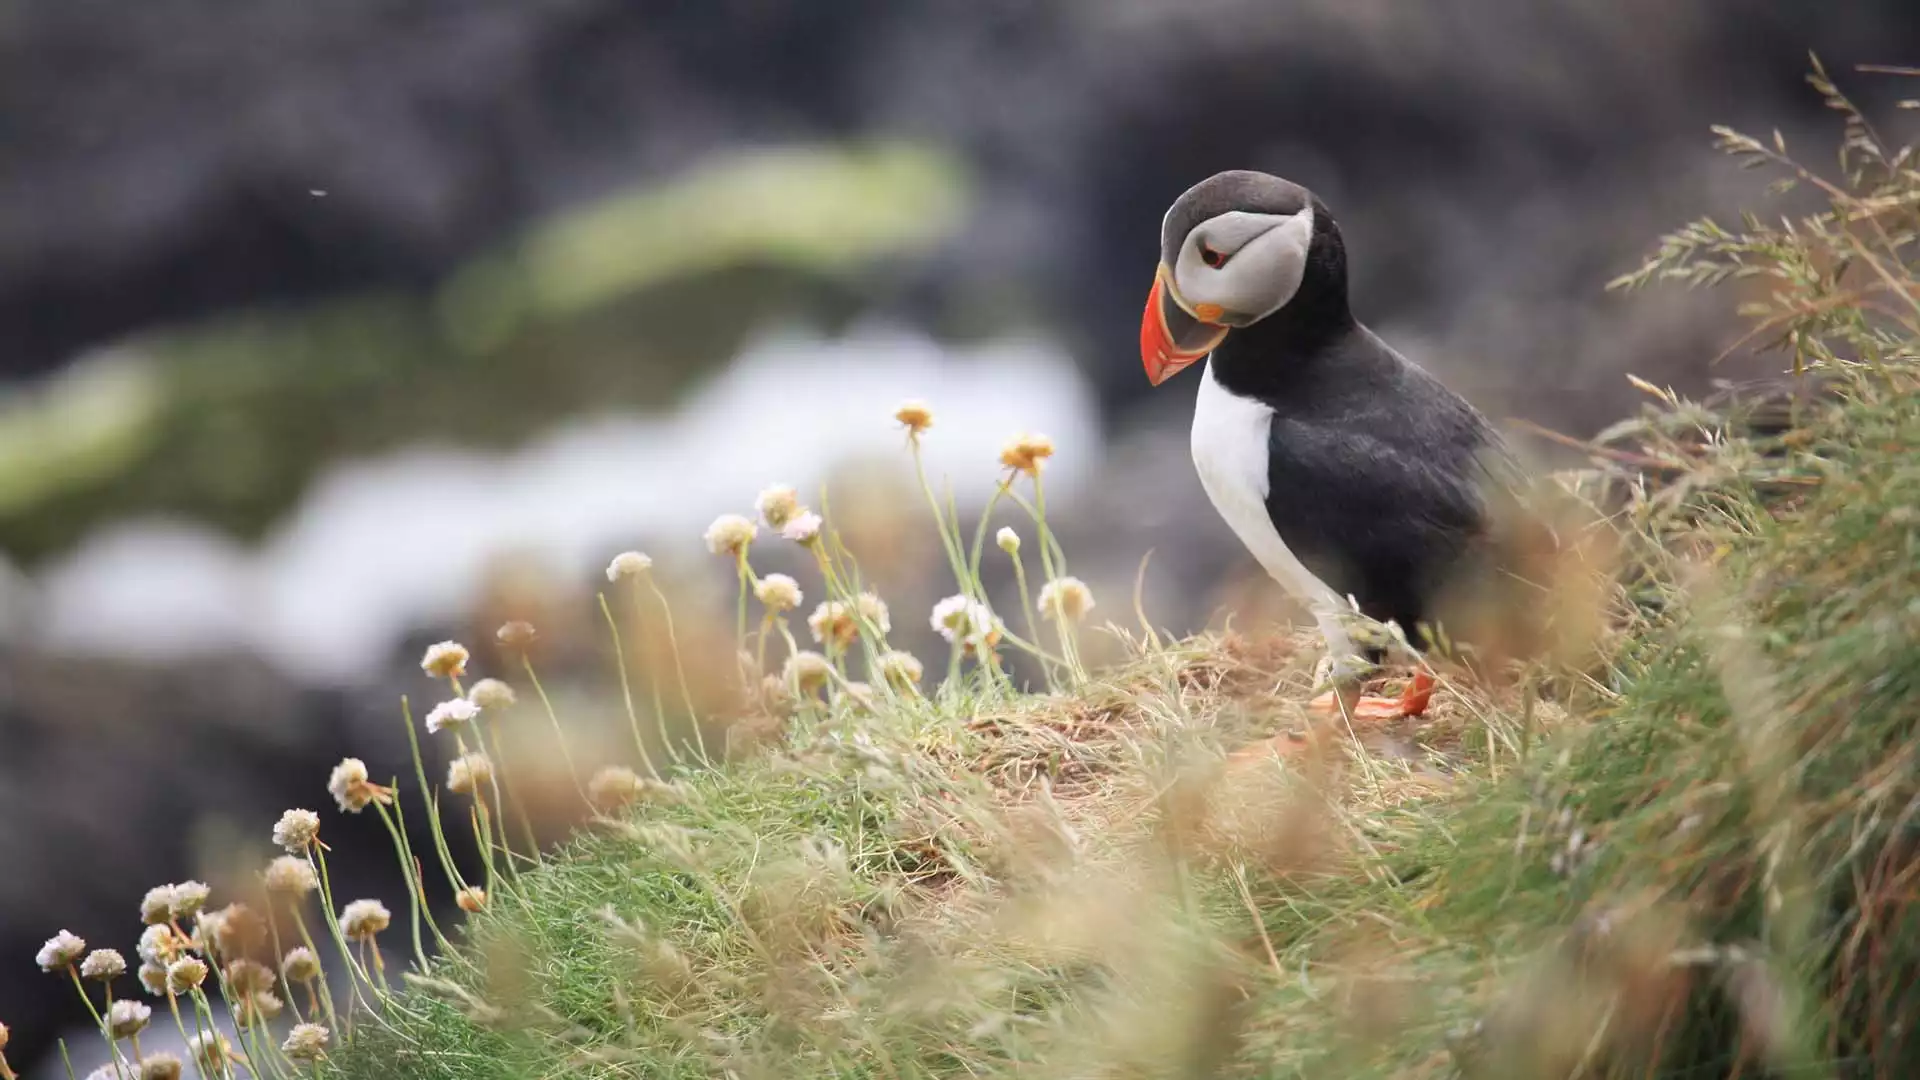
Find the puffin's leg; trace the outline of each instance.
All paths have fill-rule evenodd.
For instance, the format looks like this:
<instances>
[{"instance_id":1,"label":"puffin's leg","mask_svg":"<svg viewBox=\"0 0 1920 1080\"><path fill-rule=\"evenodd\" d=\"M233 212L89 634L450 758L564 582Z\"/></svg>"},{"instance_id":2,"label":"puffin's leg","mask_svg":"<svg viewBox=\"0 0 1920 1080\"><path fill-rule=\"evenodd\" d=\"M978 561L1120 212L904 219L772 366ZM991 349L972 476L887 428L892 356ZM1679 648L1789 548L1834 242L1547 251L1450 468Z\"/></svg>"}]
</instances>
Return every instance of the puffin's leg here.
<instances>
[{"instance_id":1,"label":"puffin's leg","mask_svg":"<svg viewBox=\"0 0 1920 1080\"><path fill-rule=\"evenodd\" d=\"M1353 720L1379 721L1423 714L1429 705L1434 685L1433 675L1423 668L1418 670L1397 698L1358 694L1356 652L1345 630L1334 617L1320 619L1322 631L1328 642L1329 653L1315 669L1315 686L1321 685L1331 676L1336 688L1316 696L1309 704L1309 711L1325 716L1344 715Z\"/></svg>"}]
</instances>

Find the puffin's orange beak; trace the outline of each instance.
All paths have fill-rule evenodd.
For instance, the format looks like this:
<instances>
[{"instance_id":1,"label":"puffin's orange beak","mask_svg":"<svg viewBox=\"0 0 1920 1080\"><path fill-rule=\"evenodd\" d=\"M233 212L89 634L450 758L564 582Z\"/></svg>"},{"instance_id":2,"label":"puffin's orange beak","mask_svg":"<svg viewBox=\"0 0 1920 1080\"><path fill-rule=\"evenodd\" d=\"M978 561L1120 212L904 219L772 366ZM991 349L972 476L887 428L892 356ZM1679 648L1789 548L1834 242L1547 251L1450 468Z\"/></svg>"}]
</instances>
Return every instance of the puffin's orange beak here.
<instances>
[{"instance_id":1,"label":"puffin's orange beak","mask_svg":"<svg viewBox=\"0 0 1920 1080\"><path fill-rule=\"evenodd\" d=\"M1229 328L1206 321L1190 313L1177 301L1166 266L1162 264L1158 270L1143 314L1140 341L1143 364L1149 381L1156 386L1211 352L1226 336Z\"/></svg>"}]
</instances>

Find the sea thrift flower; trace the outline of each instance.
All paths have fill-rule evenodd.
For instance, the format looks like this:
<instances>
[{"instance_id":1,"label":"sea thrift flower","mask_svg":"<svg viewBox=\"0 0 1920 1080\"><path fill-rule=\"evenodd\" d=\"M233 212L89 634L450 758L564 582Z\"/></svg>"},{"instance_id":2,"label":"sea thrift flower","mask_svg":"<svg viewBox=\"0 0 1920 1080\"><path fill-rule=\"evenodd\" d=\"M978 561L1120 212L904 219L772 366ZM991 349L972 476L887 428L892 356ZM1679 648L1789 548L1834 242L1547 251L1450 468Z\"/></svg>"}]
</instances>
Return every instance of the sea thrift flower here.
<instances>
[{"instance_id":1,"label":"sea thrift flower","mask_svg":"<svg viewBox=\"0 0 1920 1080\"><path fill-rule=\"evenodd\" d=\"M210 894L210 887L205 883L194 881L188 881L173 885L174 893L172 908L174 920L184 920L196 914L205 904Z\"/></svg>"},{"instance_id":2,"label":"sea thrift flower","mask_svg":"<svg viewBox=\"0 0 1920 1080\"><path fill-rule=\"evenodd\" d=\"M858 637L859 628L852 609L842 602L828 601L820 604L808 620L808 625L814 640L833 648L843 648L853 643Z\"/></svg>"},{"instance_id":3,"label":"sea thrift flower","mask_svg":"<svg viewBox=\"0 0 1920 1080\"><path fill-rule=\"evenodd\" d=\"M269 1024L280 1015L284 1007L284 1001L274 993L262 991L241 999L239 1012L232 1018L236 1028L243 1030L259 1025Z\"/></svg>"},{"instance_id":4,"label":"sea thrift flower","mask_svg":"<svg viewBox=\"0 0 1920 1080\"><path fill-rule=\"evenodd\" d=\"M987 606L962 595L956 595L940 601L933 610L930 623L950 643L961 644L969 652L989 650L997 645L1002 635L1002 625Z\"/></svg>"},{"instance_id":5,"label":"sea thrift flower","mask_svg":"<svg viewBox=\"0 0 1920 1080\"><path fill-rule=\"evenodd\" d=\"M1068 576L1047 582L1042 588L1036 604L1045 618L1058 621L1079 622L1095 605L1091 593L1087 586L1077 578Z\"/></svg>"},{"instance_id":6,"label":"sea thrift flower","mask_svg":"<svg viewBox=\"0 0 1920 1080\"><path fill-rule=\"evenodd\" d=\"M284 893L300 896L317 889L319 885L317 874L313 866L304 858L284 854L271 861L264 874L265 885L269 892Z\"/></svg>"},{"instance_id":7,"label":"sea thrift flower","mask_svg":"<svg viewBox=\"0 0 1920 1080\"><path fill-rule=\"evenodd\" d=\"M215 1032L193 1036L188 1043L189 1054L203 1067L210 1071L218 1071L224 1069L233 1059L233 1048L229 1040Z\"/></svg>"},{"instance_id":8,"label":"sea thrift flower","mask_svg":"<svg viewBox=\"0 0 1920 1080\"><path fill-rule=\"evenodd\" d=\"M931 427L933 420L932 408L923 401L915 399L902 403L895 411L894 418L907 429L912 436L918 436Z\"/></svg>"},{"instance_id":9,"label":"sea thrift flower","mask_svg":"<svg viewBox=\"0 0 1920 1080\"><path fill-rule=\"evenodd\" d=\"M623 579L637 578L652 568L652 559L645 554L637 551L626 551L615 556L610 562L605 571L608 582L616 582Z\"/></svg>"},{"instance_id":10,"label":"sea thrift flower","mask_svg":"<svg viewBox=\"0 0 1920 1080\"><path fill-rule=\"evenodd\" d=\"M517 697L510 685L498 679L486 678L475 683L468 693L468 700L481 710L494 710L509 707L516 703Z\"/></svg>"},{"instance_id":11,"label":"sea thrift flower","mask_svg":"<svg viewBox=\"0 0 1920 1080\"><path fill-rule=\"evenodd\" d=\"M173 920L173 907L175 887L170 884L153 887L148 890L140 903L140 912L143 923L150 925L166 924Z\"/></svg>"},{"instance_id":12,"label":"sea thrift flower","mask_svg":"<svg viewBox=\"0 0 1920 1080\"><path fill-rule=\"evenodd\" d=\"M80 966L80 972L83 977L104 981L110 981L124 974L127 969L127 964L122 954L112 949L98 949L88 953Z\"/></svg>"},{"instance_id":13,"label":"sea thrift flower","mask_svg":"<svg viewBox=\"0 0 1920 1080\"><path fill-rule=\"evenodd\" d=\"M316 1061L325 1056L325 1049L330 1039L330 1030L324 1026L314 1023L300 1023L293 1027L280 1049L292 1061L309 1062Z\"/></svg>"},{"instance_id":14,"label":"sea thrift flower","mask_svg":"<svg viewBox=\"0 0 1920 1080\"><path fill-rule=\"evenodd\" d=\"M799 503L794 488L784 485L773 485L762 491L756 499L755 508L767 525L779 530L803 509Z\"/></svg>"},{"instance_id":15,"label":"sea thrift flower","mask_svg":"<svg viewBox=\"0 0 1920 1080\"><path fill-rule=\"evenodd\" d=\"M856 598L855 602L858 613L882 635L891 631L890 615L887 605L877 594L870 592L862 592Z\"/></svg>"},{"instance_id":16,"label":"sea thrift flower","mask_svg":"<svg viewBox=\"0 0 1920 1080\"><path fill-rule=\"evenodd\" d=\"M459 891L456 895L456 904L462 910L470 914L477 913L484 909L487 897L484 888L476 886L470 886Z\"/></svg>"},{"instance_id":17,"label":"sea thrift flower","mask_svg":"<svg viewBox=\"0 0 1920 1080\"><path fill-rule=\"evenodd\" d=\"M629 768L611 765L596 772L589 782L588 789L589 799L596 809L607 812L629 805L638 800L643 786L641 778Z\"/></svg>"},{"instance_id":18,"label":"sea thrift flower","mask_svg":"<svg viewBox=\"0 0 1920 1080\"><path fill-rule=\"evenodd\" d=\"M523 620L512 620L501 625L496 632L496 641L509 647L523 649L532 644L538 637L537 629L530 622Z\"/></svg>"},{"instance_id":19,"label":"sea thrift flower","mask_svg":"<svg viewBox=\"0 0 1920 1080\"><path fill-rule=\"evenodd\" d=\"M149 994L158 997L166 995L169 991L168 968L144 961L137 971L138 979Z\"/></svg>"},{"instance_id":20,"label":"sea thrift flower","mask_svg":"<svg viewBox=\"0 0 1920 1080\"><path fill-rule=\"evenodd\" d=\"M704 537L707 548L714 554L724 554L742 558L757 533L757 528L751 521L737 514L725 514L716 518L709 527Z\"/></svg>"},{"instance_id":21,"label":"sea thrift flower","mask_svg":"<svg viewBox=\"0 0 1920 1080\"><path fill-rule=\"evenodd\" d=\"M426 674L436 678L455 678L464 676L466 664L470 658L468 650L455 641L444 641L428 647L421 662L421 667Z\"/></svg>"},{"instance_id":22,"label":"sea thrift flower","mask_svg":"<svg viewBox=\"0 0 1920 1080\"><path fill-rule=\"evenodd\" d=\"M358 813L374 802L389 803L393 794L385 787L370 783L365 762L356 758L345 758L331 771L327 788L343 812Z\"/></svg>"},{"instance_id":23,"label":"sea thrift flower","mask_svg":"<svg viewBox=\"0 0 1920 1080\"><path fill-rule=\"evenodd\" d=\"M320 977L321 969L320 963L315 953L305 946L298 946L288 951L283 958L281 964L281 971L289 984L301 984L309 982Z\"/></svg>"},{"instance_id":24,"label":"sea thrift flower","mask_svg":"<svg viewBox=\"0 0 1920 1080\"><path fill-rule=\"evenodd\" d=\"M190 942L171 926L166 924L154 924L146 927L136 948L143 961L163 966L188 949ZM203 921L207 916L203 914Z\"/></svg>"},{"instance_id":25,"label":"sea thrift flower","mask_svg":"<svg viewBox=\"0 0 1920 1080\"><path fill-rule=\"evenodd\" d=\"M341 913L339 922L343 934L351 940L370 940L390 926L391 914L379 900L361 899L348 903Z\"/></svg>"},{"instance_id":26,"label":"sea thrift flower","mask_svg":"<svg viewBox=\"0 0 1920 1080\"><path fill-rule=\"evenodd\" d=\"M890 684L903 691L918 685L924 674L923 666L919 660L909 653L901 651L889 651L878 656L878 669L881 676Z\"/></svg>"},{"instance_id":27,"label":"sea thrift flower","mask_svg":"<svg viewBox=\"0 0 1920 1080\"><path fill-rule=\"evenodd\" d=\"M464 728L479 715L480 708L466 698L455 698L438 704L430 711L425 719L425 726L429 733L437 733L443 730L456 730Z\"/></svg>"},{"instance_id":28,"label":"sea thrift flower","mask_svg":"<svg viewBox=\"0 0 1920 1080\"><path fill-rule=\"evenodd\" d=\"M183 1071L183 1064L180 1058L175 1055L163 1052L149 1055L139 1063L139 1080L179 1080Z\"/></svg>"},{"instance_id":29,"label":"sea thrift flower","mask_svg":"<svg viewBox=\"0 0 1920 1080\"><path fill-rule=\"evenodd\" d=\"M209 972L208 965L197 957L187 956L174 961L165 968L165 986L171 994L184 994L202 985Z\"/></svg>"},{"instance_id":30,"label":"sea thrift flower","mask_svg":"<svg viewBox=\"0 0 1920 1080\"><path fill-rule=\"evenodd\" d=\"M1021 540L1017 532L1010 527L1001 527L996 534L996 543L1004 552L1010 555L1017 554L1021 546Z\"/></svg>"},{"instance_id":31,"label":"sea thrift flower","mask_svg":"<svg viewBox=\"0 0 1920 1080\"><path fill-rule=\"evenodd\" d=\"M782 535L786 540L809 547L816 543L824 520L814 512L808 510L800 513L790 520L781 530Z\"/></svg>"},{"instance_id":32,"label":"sea thrift flower","mask_svg":"<svg viewBox=\"0 0 1920 1080\"><path fill-rule=\"evenodd\" d=\"M86 944L84 940L63 929L46 941L36 955L36 961L43 970L50 972L69 968L79 961L86 951Z\"/></svg>"},{"instance_id":33,"label":"sea thrift flower","mask_svg":"<svg viewBox=\"0 0 1920 1080\"><path fill-rule=\"evenodd\" d=\"M1050 439L1043 435L1024 434L1010 442L1001 450L1000 461L1003 466L1015 472L1023 472L1031 476L1038 477L1043 461L1053 455L1054 449Z\"/></svg>"},{"instance_id":34,"label":"sea thrift flower","mask_svg":"<svg viewBox=\"0 0 1920 1080\"><path fill-rule=\"evenodd\" d=\"M151 1007L137 1001L123 999L114 1001L108 1010L106 1021L109 1034L115 1039L131 1038L147 1027L151 1016Z\"/></svg>"},{"instance_id":35,"label":"sea thrift flower","mask_svg":"<svg viewBox=\"0 0 1920 1080\"><path fill-rule=\"evenodd\" d=\"M493 776L491 761L485 754L473 753L457 758L448 765L447 789L459 794L472 794L476 789L483 788L491 783Z\"/></svg>"},{"instance_id":36,"label":"sea thrift flower","mask_svg":"<svg viewBox=\"0 0 1920 1080\"><path fill-rule=\"evenodd\" d=\"M235 995L246 997L274 990L277 984L277 977L271 969L260 963L249 959L238 959L227 965L224 974L228 986Z\"/></svg>"},{"instance_id":37,"label":"sea thrift flower","mask_svg":"<svg viewBox=\"0 0 1920 1080\"><path fill-rule=\"evenodd\" d=\"M832 675L832 667L828 660L819 653L804 650L790 655L783 668L782 679L799 695L808 696L827 685Z\"/></svg>"},{"instance_id":38,"label":"sea thrift flower","mask_svg":"<svg viewBox=\"0 0 1920 1080\"><path fill-rule=\"evenodd\" d=\"M761 578L755 588L757 598L770 612L778 613L795 609L805 597L794 578L787 575L775 573Z\"/></svg>"},{"instance_id":39,"label":"sea thrift flower","mask_svg":"<svg viewBox=\"0 0 1920 1080\"><path fill-rule=\"evenodd\" d=\"M855 709L861 712L870 713L874 710L874 699L872 687L868 683L856 681L849 681L841 688L841 695L852 704Z\"/></svg>"},{"instance_id":40,"label":"sea thrift flower","mask_svg":"<svg viewBox=\"0 0 1920 1080\"><path fill-rule=\"evenodd\" d=\"M318 815L311 811L297 808L284 811L271 833L274 842L290 854L297 855L304 854L315 841L320 827Z\"/></svg>"},{"instance_id":41,"label":"sea thrift flower","mask_svg":"<svg viewBox=\"0 0 1920 1080\"><path fill-rule=\"evenodd\" d=\"M231 956L243 955L264 946L270 934L270 928L265 917L243 903L233 903L217 912L202 916L196 928L202 947L206 948L209 936L220 953Z\"/></svg>"}]
</instances>

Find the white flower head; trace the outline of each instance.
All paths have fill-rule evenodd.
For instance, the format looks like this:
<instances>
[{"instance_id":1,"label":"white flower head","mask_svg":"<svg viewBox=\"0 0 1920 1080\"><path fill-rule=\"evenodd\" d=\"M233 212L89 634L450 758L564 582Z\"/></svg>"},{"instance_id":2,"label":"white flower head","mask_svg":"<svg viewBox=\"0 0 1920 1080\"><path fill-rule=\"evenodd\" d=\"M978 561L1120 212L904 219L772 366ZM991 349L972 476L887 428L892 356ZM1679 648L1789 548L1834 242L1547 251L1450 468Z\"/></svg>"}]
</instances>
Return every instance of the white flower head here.
<instances>
[{"instance_id":1,"label":"white flower head","mask_svg":"<svg viewBox=\"0 0 1920 1080\"><path fill-rule=\"evenodd\" d=\"M486 678L478 681L470 689L467 696L468 700L482 710L495 710L513 706L518 698L510 685L498 679Z\"/></svg>"},{"instance_id":2,"label":"white flower head","mask_svg":"<svg viewBox=\"0 0 1920 1080\"><path fill-rule=\"evenodd\" d=\"M80 972L83 977L103 981L110 981L124 974L127 969L127 964L122 954L112 949L97 949L87 954L80 966Z\"/></svg>"},{"instance_id":3,"label":"white flower head","mask_svg":"<svg viewBox=\"0 0 1920 1080\"><path fill-rule=\"evenodd\" d=\"M891 631L890 614L887 604L874 592L862 592L856 597L855 604L860 616L875 628L879 634L884 635Z\"/></svg>"},{"instance_id":4,"label":"white flower head","mask_svg":"<svg viewBox=\"0 0 1920 1080\"><path fill-rule=\"evenodd\" d=\"M86 944L84 940L64 929L46 941L36 955L36 961L43 970L51 972L68 968L80 961L86 951Z\"/></svg>"},{"instance_id":5,"label":"white flower head","mask_svg":"<svg viewBox=\"0 0 1920 1080\"><path fill-rule=\"evenodd\" d=\"M177 1056L170 1053L161 1052L147 1055L139 1063L138 1080L179 1080L183 1072L183 1063Z\"/></svg>"},{"instance_id":6,"label":"white flower head","mask_svg":"<svg viewBox=\"0 0 1920 1080\"><path fill-rule=\"evenodd\" d=\"M712 522L704 536L706 546L712 554L742 557L757 533L757 527L749 520L737 514L723 514Z\"/></svg>"},{"instance_id":7,"label":"white flower head","mask_svg":"<svg viewBox=\"0 0 1920 1080\"><path fill-rule=\"evenodd\" d=\"M485 754L471 753L458 758L450 763L447 780L448 789L459 794L469 794L490 784L493 777L492 763Z\"/></svg>"},{"instance_id":8,"label":"white flower head","mask_svg":"<svg viewBox=\"0 0 1920 1080\"><path fill-rule=\"evenodd\" d=\"M209 972L208 965L198 957L184 956L167 965L164 970L165 982L168 991L177 994L182 994L202 985Z\"/></svg>"},{"instance_id":9,"label":"white flower head","mask_svg":"<svg viewBox=\"0 0 1920 1080\"><path fill-rule=\"evenodd\" d=\"M779 529L804 509L798 502L797 494L792 486L777 484L764 489L756 498L755 509L768 526Z\"/></svg>"},{"instance_id":10,"label":"white flower head","mask_svg":"<svg viewBox=\"0 0 1920 1080\"><path fill-rule=\"evenodd\" d=\"M619 766L611 766L600 769L591 779L588 786L589 799L595 808L604 813L613 811L637 801L642 791L643 781L633 770Z\"/></svg>"},{"instance_id":11,"label":"white flower head","mask_svg":"<svg viewBox=\"0 0 1920 1080\"><path fill-rule=\"evenodd\" d=\"M810 510L805 510L796 515L783 526L781 533L786 540L805 546L811 546L816 543L823 525L823 518Z\"/></svg>"},{"instance_id":12,"label":"white flower head","mask_svg":"<svg viewBox=\"0 0 1920 1080\"><path fill-rule=\"evenodd\" d=\"M832 665L825 657L816 652L802 650L791 655L784 666L782 677L787 686L793 689L800 696L810 696L828 684L832 674Z\"/></svg>"},{"instance_id":13,"label":"white flower head","mask_svg":"<svg viewBox=\"0 0 1920 1080\"><path fill-rule=\"evenodd\" d=\"M769 612L779 613L797 608L804 599L804 595L795 579L786 574L774 573L762 577L755 587L756 596Z\"/></svg>"},{"instance_id":14,"label":"white flower head","mask_svg":"<svg viewBox=\"0 0 1920 1080\"><path fill-rule=\"evenodd\" d=\"M467 698L454 698L437 704L428 714L425 720L425 726L429 733L436 733L445 729L463 729L480 715L480 708Z\"/></svg>"},{"instance_id":15,"label":"white flower head","mask_svg":"<svg viewBox=\"0 0 1920 1080\"><path fill-rule=\"evenodd\" d=\"M378 900L360 899L347 904L340 914L339 923L344 936L356 940L370 939L390 926L391 916L387 908Z\"/></svg>"},{"instance_id":16,"label":"white flower head","mask_svg":"<svg viewBox=\"0 0 1920 1080\"><path fill-rule=\"evenodd\" d=\"M1036 604L1044 618L1055 621L1080 622L1095 605L1090 589L1078 578L1068 576L1049 581L1042 587Z\"/></svg>"},{"instance_id":17,"label":"white flower head","mask_svg":"<svg viewBox=\"0 0 1920 1080\"><path fill-rule=\"evenodd\" d=\"M331 1036L330 1030L321 1024L305 1022L293 1026L281 1048L282 1052L291 1060L299 1062L312 1062L323 1058Z\"/></svg>"},{"instance_id":18,"label":"white flower head","mask_svg":"<svg viewBox=\"0 0 1920 1080\"><path fill-rule=\"evenodd\" d=\"M902 403L895 411L894 418L908 430L911 435L917 436L930 428L933 422L933 414L929 405L922 400L913 399Z\"/></svg>"},{"instance_id":19,"label":"white flower head","mask_svg":"<svg viewBox=\"0 0 1920 1080\"><path fill-rule=\"evenodd\" d=\"M1000 549L1010 555L1017 554L1021 546L1021 540L1018 534L1013 528L1003 526L996 532L996 542Z\"/></svg>"},{"instance_id":20,"label":"white flower head","mask_svg":"<svg viewBox=\"0 0 1920 1080\"><path fill-rule=\"evenodd\" d=\"M318 889L319 881L313 865L306 858L290 855L282 855L271 861L264 874L265 887L271 892L300 896Z\"/></svg>"},{"instance_id":21,"label":"white flower head","mask_svg":"<svg viewBox=\"0 0 1920 1080\"><path fill-rule=\"evenodd\" d=\"M288 982L295 985L309 982L320 977L322 973L321 965L315 953L306 946L297 946L287 952L281 961L281 971Z\"/></svg>"},{"instance_id":22,"label":"white flower head","mask_svg":"<svg viewBox=\"0 0 1920 1080\"><path fill-rule=\"evenodd\" d=\"M320 827L320 820L317 814L309 810L295 808L285 811L273 827L272 834L273 841L291 855L303 855L317 838Z\"/></svg>"},{"instance_id":23,"label":"white flower head","mask_svg":"<svg viewBox=\"0 0 1920 1080\"><path fill-rule=\"evenodd\" d=\"M391 793L388 789L370 782L366 765L359 758L345 758L331 771L327 788L343 812L358 813L375 801L385 803L391 800Z\"/></svg>"},{"instance_id":24,"label":"white flower head","mask_svg":"<svg viewBox=\"0 0 1920 1080\"><path fill-rule=\"evenodd\" d=\"M646 554L636 551L625 551L615 556L606 568L606 577L609 582L616 582L623 579L637 578L650 570L653 564L652 559Z\"/></svg>"},{"instance_id":25,"label":"white flower head","mask_svg":"<svg viewBox=\"0 0 1920 1080\"><path fill-rule=\"evenodd\" d=\"M969 652L987 651L997 646L1003 633L1003 625L986 605L959 593L941 601L933 608L930 623L948 642L961 645Z\"/></svg>"},{"instance_id":26,"label":"white flower head","mask_svg":"<svg viewBox=\"0 0 1920 1080\"><path fill-rule=\"evenodd\" d=\"M151 1008L143 1003L127 999L113 1001L107 1013L106 1024L110 1035L115 1039L125 1039L137 1034L148 1026L151 1015Z\"/></svg>"},{"instance_id":27,"label":"white flower head","mask_svg":"<svg viewBox=\"0 0 1920 1080\"><path fill-rule=\"evenodd\" d=\"M808 619L808 626L814 640L835 649L844 648L857 640L860 631L852 607L840 601L827 601L821 603Z\"/></svg>"},{"instance_id":28,"label":"white flower head","mask_svg":"<svg viewBox=\"0 0 1920 1080\"><path fill-rule=\"evenodd\" d=\"M420 665L425 673L436 678L456 678L465 675L465 667L471 656L464 645L449 640L434 644L426 650Z\"/></svg>"},{"instance_id":29,"label":"white flower head","mask_svg":"<svg viewBox=\"0 0 1920 1080\"><path fill-rule=\"evenodd\" d=\"M924 674L923 664L910 653L895 650L881 654L878 658L878 669L880 676L897 689L904 690L917 686Z\"/></svg>"}]
</instances>

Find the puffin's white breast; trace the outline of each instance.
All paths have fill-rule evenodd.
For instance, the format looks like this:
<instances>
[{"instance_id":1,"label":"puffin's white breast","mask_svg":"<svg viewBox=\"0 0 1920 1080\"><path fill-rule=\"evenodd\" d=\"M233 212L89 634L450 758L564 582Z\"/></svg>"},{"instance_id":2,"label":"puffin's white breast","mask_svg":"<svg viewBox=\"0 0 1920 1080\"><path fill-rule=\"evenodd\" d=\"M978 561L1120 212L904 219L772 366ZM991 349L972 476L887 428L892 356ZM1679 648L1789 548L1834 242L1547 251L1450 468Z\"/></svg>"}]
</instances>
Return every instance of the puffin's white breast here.
<instances>
[{"instance_id":1,"label":"puffin's white breast","mask_svg":"<svg viewBox=\"0 0 1920 1080\"><path fill-rule=\"evenodd\" d=\"M1209 361L1198 395L1191 437L1192 456L1201 482L1217 511L1269 574L1299 600L1309 606L1325 629L1327 616L1344 604L1340 597L1298 560L1274 525L1265 504L1270 482L1270 435L1273 410L1259 401L1234 394L1217 381Z\"/></svg>"}]
</instances>

